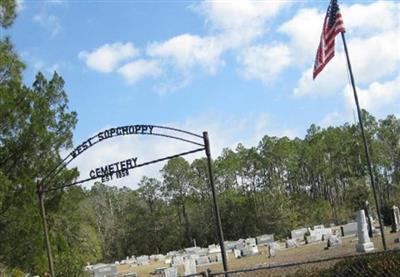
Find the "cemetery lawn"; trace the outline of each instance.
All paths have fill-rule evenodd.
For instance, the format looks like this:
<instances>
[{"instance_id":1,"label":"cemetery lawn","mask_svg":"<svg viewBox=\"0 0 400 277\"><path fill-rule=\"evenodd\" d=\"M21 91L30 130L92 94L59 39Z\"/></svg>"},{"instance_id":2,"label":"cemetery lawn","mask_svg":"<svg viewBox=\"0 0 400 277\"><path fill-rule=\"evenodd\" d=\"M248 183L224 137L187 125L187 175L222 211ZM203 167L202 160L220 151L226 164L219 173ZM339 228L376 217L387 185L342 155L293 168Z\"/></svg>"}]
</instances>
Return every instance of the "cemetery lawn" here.
<instances>
[{"instance_id":1,"label":"cemetery lawn","mask_svg":"<svg viewBox=\"0 0 400 277\"><path fill-rule=\"evenodd\" d=\"M234 270L248 268L253 268L259 266L264 266L291 263L302 262L333 257L338 257L346 255L353 255L357 254L355 250L358 238L352 236L341 239L343 243L341 247L325 250L326 242L316 243L306 245L302 245L296 248L276 250L276 256L271 258L267 258L267 250L265 246L259 247L260 254L255 256L245 257L239 259L235 259L232 253L229 253L228 262L229 270ZM163 262L155 262L148 265L131 268L127 265L123 265L119 266L119 272L136 272L140 276L155 276L149 274L157 268L167 267ZM390 233L388 228L385 232L386 243L389 249L395 248L394 239L399 237L399 233ZM221 262L200 267L197 267L197 272L207 271L208 267L212 272L219 272L223 270ZM383 250L381 239L376 233L375 236L372 240L376 249L379 250ZM184 272L183 266L177 268L179 273L182 277ZM317 264L312 265L317 267Z\"/></svg>"}]
</instances>

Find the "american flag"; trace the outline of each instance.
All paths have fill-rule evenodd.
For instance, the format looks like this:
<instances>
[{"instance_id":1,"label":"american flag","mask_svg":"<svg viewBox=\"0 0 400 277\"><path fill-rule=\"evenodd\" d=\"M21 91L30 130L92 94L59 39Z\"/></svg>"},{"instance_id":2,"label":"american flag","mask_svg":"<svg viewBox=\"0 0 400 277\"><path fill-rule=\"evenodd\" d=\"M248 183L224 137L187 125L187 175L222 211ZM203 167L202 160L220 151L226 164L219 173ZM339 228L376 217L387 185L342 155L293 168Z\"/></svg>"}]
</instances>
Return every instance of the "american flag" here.
<instances>
[{"instance_id":1,"label":"american flag","mask_svg":"<svg viewBox=\"0 0 400 277\"><path fill-rule=\"evenodd\" d=\"M314 65L313 76L313 80L320 73L328 62L334 57L335 51L335 36L341 32L345 32L344 24L342 18L337 1L338 0L331 0L330 4L327 10L319 45L316 56Z\"/></svg>"}]
</instances>

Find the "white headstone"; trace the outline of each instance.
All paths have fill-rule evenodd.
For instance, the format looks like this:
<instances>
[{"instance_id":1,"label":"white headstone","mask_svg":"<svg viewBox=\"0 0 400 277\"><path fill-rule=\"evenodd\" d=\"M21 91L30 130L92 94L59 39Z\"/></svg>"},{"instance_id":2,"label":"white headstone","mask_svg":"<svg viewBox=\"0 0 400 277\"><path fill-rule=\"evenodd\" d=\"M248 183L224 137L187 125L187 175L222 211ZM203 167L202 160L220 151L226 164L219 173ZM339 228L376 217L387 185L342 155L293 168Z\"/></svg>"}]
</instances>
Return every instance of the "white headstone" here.
<instances>
[{"instance_id":1,"label":"white headstone","mask_svg":"<svg viewBox=\"0 0 400 277\"><path fill-rule=\"evenodd\" d=\"M342 245L342 241L339 236L338 238L336 235L333 235L329 237L327 243L327 247L330 248L338 247Z\"/></svg>"},{"instance_id":2,"label":"white headstone","mask_svg":"<svg viewBox=\"0 0 400 277\"><path fill-rule=\"evenodd\" d=\"M210 262L208 256L201 256L197 258L196 261L197 266L206 265L204 264L209 264Z\"/></svg>"},{"instance_id":3,"label":"white headstone","mask_svg":"<svg viewBox=\"0 0 400 277\"><path fill-rule=\"evenodd\" d=\"M305 232L306 234L308 230L306 228L302 228L300 229L296 229L291 231L291 238L294 240L298 240L303 241L304 239Z\"/></svg>"},{"instance_id":4,"label":"white headstone","mask_svg":"<svg viewBox=\"0 0 400 277\"><path fill-rule=\"evenodd\" d=\"M185 259L184 264L184 269L185 275L186 275L196 274L196 263L194 259L190 258L189 259Z\"/></svg>"},{"instance_id":5,"label":"white headstone","mask_svg":"<svg viewBox=\"0 0 400 277\"><path fill-rule=\"evenodd\" d=\"M267 252L268 258L274 257L276 254L276 249L270 245L268 245L267 248Z\"/></svg>"},{"instance_id":6,"label":"white headstone","mask_svg":"<svg viewBox=\"0 0 400 277\"><path fill-rule=\"evenodd\" d=\"M169 267L171 268L166 268L164 271L164 275L162 276L169 277L176 277L178 276L177 271L178 270L174 267Z\"/></svg>"},{"instance_id":7,"label":"white headstone","mask_svg":"<svg viewBox=\"0 0 400 277\"><path fill-rule=\"evenodd\" d=\"M257 246L248 246L246 247L241 250L242 254L242 256L249 256L256 255L260 252L259 251Z\"/></svg>"},{"instance_id":8,"label":"white headstone","mask_svg":"<svg viewBox=\"0 0 400 277\"><path fill-rule=\"evenodd\" d=\"M392 211L392 228L391 232L396 232L400 231L400 215L399 208L397 206L393 206Z\"/></svg>"},{"instance_id":9,"label":"white headstone","mask_svg":"<svg viewBox=\"0 0 400 277\"><path fill-rule=\"evenodd\" d=\"M235 258L239 258L242 257L241 252L241 250L237 249L232 250L234 251L234 256Z\"/></svg>"},{"instance_id":10,"label":"white headstone","mask_svg":"<svg viewBox=\"0 0 400 277\"><path fill-rule=\"evenodd\" d=\"M256 246L256 239L254 238L247 238L245 241L246 246Z\"/></svg>"},{"instance_id":11,"label":"white headstone","mask_svg":"<svg viewBox=\"0 0 400 277\"><path fill-rule=\"evenodd\" d=\"M358 228L357 233L358 239L358 243L356 246L356 251L359 252L368 252L374 250L374 246L372 242L370 240L368 233L368 228L364 210L359 210L357 213L357 224Z\"/></svg>"},{"instance_id":12,"label":"white headstone","mask_svg":"<svg viewBox=\"0 0 400 277\"><path fill-rule=\"evenodd\" d=\"M266 244L274 241L274 235L272 234L263 234L265 235L257 236L256 239L257 245L264 245Z\"/></svg>"},{"instance_id":13,"label":"white headstone","mask_svg":"<svg viewBox=\"0 0 400 277\"><path fill-rule=\"evenodd\" d=\"M293 239L287 239L286 242L286 248L294 248L298 246L295 240Z\"/></svg>"},{"instance_id":14,"label":"white headstone","mask_svg":"<svg viewBox=\"0 0 400 277\"><path fill-rule=\"evenodd\" d=\"M213 254L220 253L221 251L221 249L219 245L211 244L213 245L209 245L208 248L208 254Z\"/></svg>"}]
</instances>

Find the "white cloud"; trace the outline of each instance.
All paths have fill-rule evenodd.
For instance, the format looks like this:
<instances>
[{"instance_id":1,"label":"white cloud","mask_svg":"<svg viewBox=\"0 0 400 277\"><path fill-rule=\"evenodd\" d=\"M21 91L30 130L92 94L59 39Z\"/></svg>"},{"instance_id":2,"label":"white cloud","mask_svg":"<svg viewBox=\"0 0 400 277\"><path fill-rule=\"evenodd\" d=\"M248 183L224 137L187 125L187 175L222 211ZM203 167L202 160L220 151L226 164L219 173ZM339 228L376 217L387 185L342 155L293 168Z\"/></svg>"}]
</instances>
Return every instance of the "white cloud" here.
<instances>
[{"instance_id":1,"label":"white cloud","mask_svg":"<svg viewBox=\"0 0 400 277\"><path fill-rule=\"evenodd\" d=\"M231 50L236 50L241 51L243 47L248 47L254 39L263 35L266 29L265 22L274 16L284 7L289 5L290 1L255 1L244 0L240 1L203 1L194 8L202 14L213 31L213 35L201 36L190 34L184 34L176 36L164 42L156 42L150 45L147 49L147 53L150 57L154 57L162 59L166 65L172 64L174 68L185 74L184 80L190 80L190 71L197 66L209 74L215 74L220 66L224 65L222 55ZM175 86L172 87L180 87L179 85Z\"/></svg>"},{"instance_id":2,"label":"white cloud","mask_svg":"<svg viewBox=\"0 0 400 277\"><path fill-rule=\"evenodd\" d=\"M400 74L393 80L381 83L379 82L374 82L369 85L368 88L364 89L357 88L357 94L359 99L360 107L369 111L376 113L389 106L395 106L397 111L400 100ZM354 109L355 105L353 91L350 86L345 86L347 87L343 91L347 106L348 109ZM386 109L385 114L389 113Z\"/></svg>"},{"instance_id":3,"label":"white cloud","mask_svg":"<svg viewBox=\"0 0 400 277\"><path fill-rule=\"evenodd\" d=\"M120 73L128 83L132 84L148 76L154 77L158 76L162 73L162 69L157 61L138 60L124 65L118 69L118 73Z\"/></svg>"},{"instance_id":4,"label":"white cloud","mask_svg":"<svg viewBox=\"0 0 400 277\"><path fill-rule=\"evenodd\" d=\"M285 34L289 37L290 41L290 50L293 57L293 62L297 65L301 65L310 61L314 59L316 49L318 45L321 32L322 28L322 24L324 15L315 9L302 9L291 19L281 25L278 29L278 31Z\"/></svg>"},{"instance_id":5,"label":"white cloud","mask_svg":"<svg viewBox=\"0 0 400 277\"><path fill-rule=\"evenodd\" d=\"M109 73L113 71L123 61L133 57L137 56L139 51L134 47L132 43L122 43L118 42L111 44L106 44L90 52L85 51L81 51L78 56L81 60L85 61L86 65L90 68L97 71L105 73Z\"/></svg>"},{"instance_id":6,"label":"white cloud","mask_svg":"<svg viewBox=\"0 0 400 277\"><path fill-rule=\"evenodd\" d=\"M223 34L232 47L243 45L260 36L266 31L265 24L267 20L277 15L280 10L286 6L290 5L290 1L262 1L243 0L239 1L202 1L198 7L198 11L205 16L207 22L216 31Z\"/></svg>"},{"instance_id":7,"label":"white cloud","mask_svg":"<svg viewBox=\"0 0 400 277\"><path fill-rule=\"evenodd\" d=\"M373 36L364 39L360 38L354 38L349 41L349 51L355 76L359 82L368 83L382 77L393 73L399 70L398 68L400 64L400 23L399 28L392 30Z\"/></svg>"},{"instance_id":8,"label":"white cloud","mask_svg":"<svg viewBox=\"0 0 400 277\"><path fill-rule=\"evenodd\" d=\"M187 70L199 64L204 70L211 74L215 73L218 67L222 62L220 56L223 50L215 37L204 37L204 38L194 35L188 34L184 34L172 38L164 42L151 44L147 50L148 55L152 57L163 58L169 60L176 67L181 70Z\"/></svg>"},{"instance_id":9,"label":"white cloud","mask_svg":"<svg viewBox=\"0 0 400 277\"><path fill-rule=\"evenodd\" d=\"M249 48L245 50L239 58L240 64L241 62L244 67L242 71L245 77L251 79L258 79L264 82L264 83L268 83L274 79L275 79L278 74L289 65L291 61L290 52L289 48L286 45L281 44L277 45L264 45L254 46Z\"/></svg>"},{"instance_id":10,"label":"white cloud","mask_svg":"<svg viewBox=\"0 0 400 277\"><path fill-rule=\"evenodd\" d=\"M45 29L50 33L52 37L56 36L60 32L62 28L60 23L59 18L53 15L49 15L45 13L40 13L42 14L38 14L33 17L33 20Z\"/></svg>"},{"instance_id":11,"label":"white cloud","mask_svg":"<svg viewBox=\"0 0 400 277\"><path fill-rule=\"evenodd\" d=\"M340 55L336 54L336 57L330 61L328 65L324 68L323 73L322 71L314 81L312 77L313 68L311 67L302 73L302 75L292 93L296 96L326 96L330 95L335 92L339 89L343 87L348 81L346 63L344 55Z\"/></svg>"},{"instance_id":12,"label":"white cloud","mask_svg":"<svg viewBox=\"0 0 400 277\"><path fill-rule=\"evenodd\" d=\"M350 6L346 5L341 6L342 11L347 32L351 34L355 33L368 35L388 31L399 28L399 20L400 4L392 1L378 1L368 4L370 5L355 4Z\"/></svg>"}]
</instances>

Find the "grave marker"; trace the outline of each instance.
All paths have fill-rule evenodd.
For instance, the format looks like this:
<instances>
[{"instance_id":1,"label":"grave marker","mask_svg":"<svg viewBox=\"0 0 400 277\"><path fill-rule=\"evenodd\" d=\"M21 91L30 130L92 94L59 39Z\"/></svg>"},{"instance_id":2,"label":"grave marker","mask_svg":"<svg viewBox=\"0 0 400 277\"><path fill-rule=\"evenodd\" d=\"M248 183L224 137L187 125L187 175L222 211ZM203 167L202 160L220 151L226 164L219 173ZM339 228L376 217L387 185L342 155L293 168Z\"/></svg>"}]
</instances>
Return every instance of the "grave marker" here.
<instances>
[{"instance_id":1,"label":"grave marker","mask_svg":"<svg viewBox=\"0 0 400 277\"><path fill-rule=\"evenodd\" d=\"M368 228L364 210L359 210L357 214L357 221L358 229L357 233L358 239L358 243L356 246L356 251L359 252L368 252L374 250L374 246L372 242L371 243L370 238L368 234Z\"/></svg>"}]
</instances>

